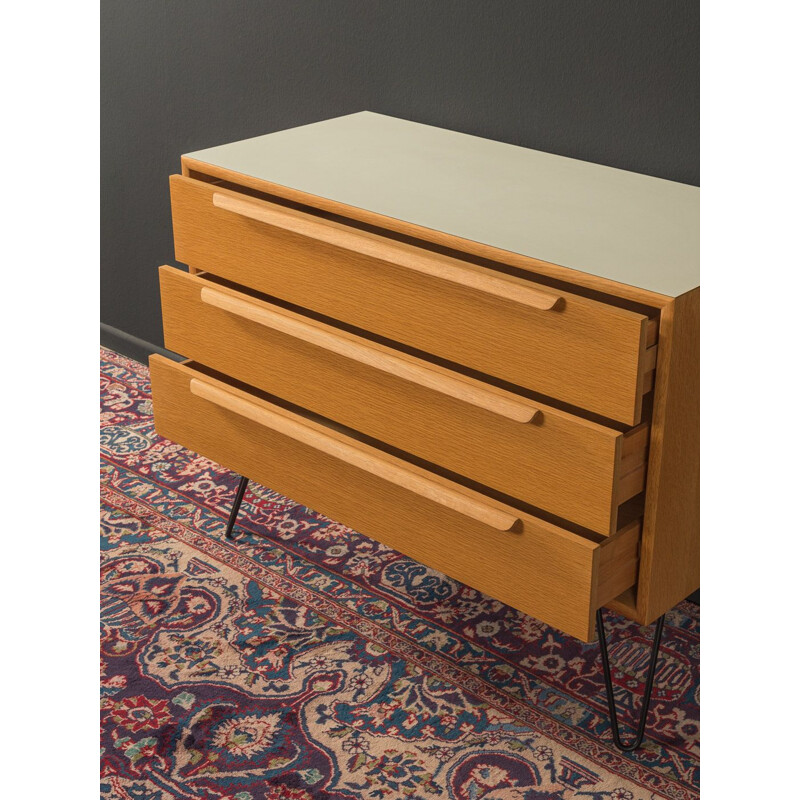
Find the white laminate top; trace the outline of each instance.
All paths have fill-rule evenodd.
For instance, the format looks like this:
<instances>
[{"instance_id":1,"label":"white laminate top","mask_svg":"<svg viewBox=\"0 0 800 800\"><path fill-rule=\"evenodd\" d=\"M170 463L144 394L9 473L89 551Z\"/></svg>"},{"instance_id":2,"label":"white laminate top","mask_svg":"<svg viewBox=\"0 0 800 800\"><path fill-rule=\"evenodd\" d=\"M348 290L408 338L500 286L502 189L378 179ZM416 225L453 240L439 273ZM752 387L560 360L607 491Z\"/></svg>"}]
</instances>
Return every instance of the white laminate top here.
<instances>
[{"instance_id":1,"label":"white laminate top","mask_svg":"<svg viewBox=\"0 0 800 800\"><path fill-rule=\"evenodd\" d=\"M699 188L424 125L366 111L186 154L196 160L373 212L669 296L677 296L699 285Z\"/></svg>"}]
</instances>

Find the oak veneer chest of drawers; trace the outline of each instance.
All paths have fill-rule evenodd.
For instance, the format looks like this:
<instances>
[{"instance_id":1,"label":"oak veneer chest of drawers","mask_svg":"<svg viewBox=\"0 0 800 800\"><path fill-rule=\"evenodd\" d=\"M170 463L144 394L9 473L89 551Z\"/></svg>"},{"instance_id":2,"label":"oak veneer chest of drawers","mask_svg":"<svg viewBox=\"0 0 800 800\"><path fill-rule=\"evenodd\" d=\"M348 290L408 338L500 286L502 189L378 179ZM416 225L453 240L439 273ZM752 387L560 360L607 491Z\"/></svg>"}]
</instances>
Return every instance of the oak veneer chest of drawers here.
<instances>
[{"instance_id":1,"label":"oak veneer chest of drawers","mask_svg":"<svg viewBox=\"0 0 800 800\"><path fill-rule=\"evenodd\" d=\"M155 355L150 360L157 432L535 617L587 641L595 636L595 611L604 605L647 624L699 587L699 384L698 189L365 112L185 155L181 174L170 178L176 258L190 269L160 268L165 345L190 360L180 364Z\"/></svg>"}]
</instances>

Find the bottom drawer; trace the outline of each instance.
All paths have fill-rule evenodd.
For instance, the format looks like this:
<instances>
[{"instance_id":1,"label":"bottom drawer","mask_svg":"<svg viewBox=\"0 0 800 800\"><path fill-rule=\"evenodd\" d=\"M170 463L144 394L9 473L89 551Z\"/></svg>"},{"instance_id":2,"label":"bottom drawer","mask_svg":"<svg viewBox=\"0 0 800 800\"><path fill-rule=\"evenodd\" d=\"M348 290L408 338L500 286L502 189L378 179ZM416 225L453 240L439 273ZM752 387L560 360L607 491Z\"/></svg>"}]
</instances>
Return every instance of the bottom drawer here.
<instances>
[{"instance_id":1,"label":"bottom drawer","mask_svg":"<svg viewBox=\"0 0 800 800\"><path fill-rule=\"evenodd\" d=\"M408 463L298 413L294 413L210 375L191 362L181 365L159 356L150 357L156 431L177 442L507 604L588 642L594 636L594 611L632 586L636 580L640 526L638 522L599 542L572 533Z\"/></svg>"}]
</instances>

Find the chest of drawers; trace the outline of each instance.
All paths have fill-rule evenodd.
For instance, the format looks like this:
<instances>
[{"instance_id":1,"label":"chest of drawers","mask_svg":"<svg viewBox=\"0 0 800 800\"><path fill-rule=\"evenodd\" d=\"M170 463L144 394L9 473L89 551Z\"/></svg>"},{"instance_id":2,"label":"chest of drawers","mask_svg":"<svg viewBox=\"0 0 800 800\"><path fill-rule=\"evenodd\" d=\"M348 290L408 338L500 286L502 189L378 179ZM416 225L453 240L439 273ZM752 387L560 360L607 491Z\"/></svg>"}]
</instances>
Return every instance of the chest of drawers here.
<instances>
[{"instance_id":1,"label":"chest of drawers","mask_svg":"<svg viewBox=\"0 0 800 800\"><path fill-rule=\"evenodd\" d=\"M364 112L183 156L181 174L170 178L176 258L190 269L160 268L165 345L189 359L179 364L154 355L150 361L157 432L584 641L595 637L595 610L606 605L647 624L698 587L699 389L698 189Z\"/></svg>"}]
</instances>

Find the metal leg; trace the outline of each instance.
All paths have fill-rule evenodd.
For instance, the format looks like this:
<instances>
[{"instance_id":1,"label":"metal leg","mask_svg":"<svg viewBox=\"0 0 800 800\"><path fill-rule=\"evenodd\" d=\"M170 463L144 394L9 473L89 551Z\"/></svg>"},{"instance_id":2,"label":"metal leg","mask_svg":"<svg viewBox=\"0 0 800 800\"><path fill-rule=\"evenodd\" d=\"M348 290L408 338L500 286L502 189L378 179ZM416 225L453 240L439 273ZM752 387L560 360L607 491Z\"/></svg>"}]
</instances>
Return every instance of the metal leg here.
<instances>
[{"instance_id":1,"label":"metal leg","mask_svg":"<svg viewBox=\"0 0 800 800\"><path fill-rule=\"evenodd\" d=\"M603 623L602 609L598 608L596 615L596 623L601 653L608 705L614 743L622 752L630 752L637 749L643 741L647 718L654 680L658 653L665 619L665 614L658 618L656 626L640 715L635 738L627 744L623 743L620 737L609 662L607 645Z\"/></svg>"},{"instance_id":2,"label":"metal leg","mask_svg":"<svg viewBox=\"0 0 800 800\"><path fill-rule=\"evenodd\" d=\"M225 534L226 539L233 539L233 531L238 513L247 487L250 479L241 476L234 501L231 509Z\"/></svg>"}]
</instances>

